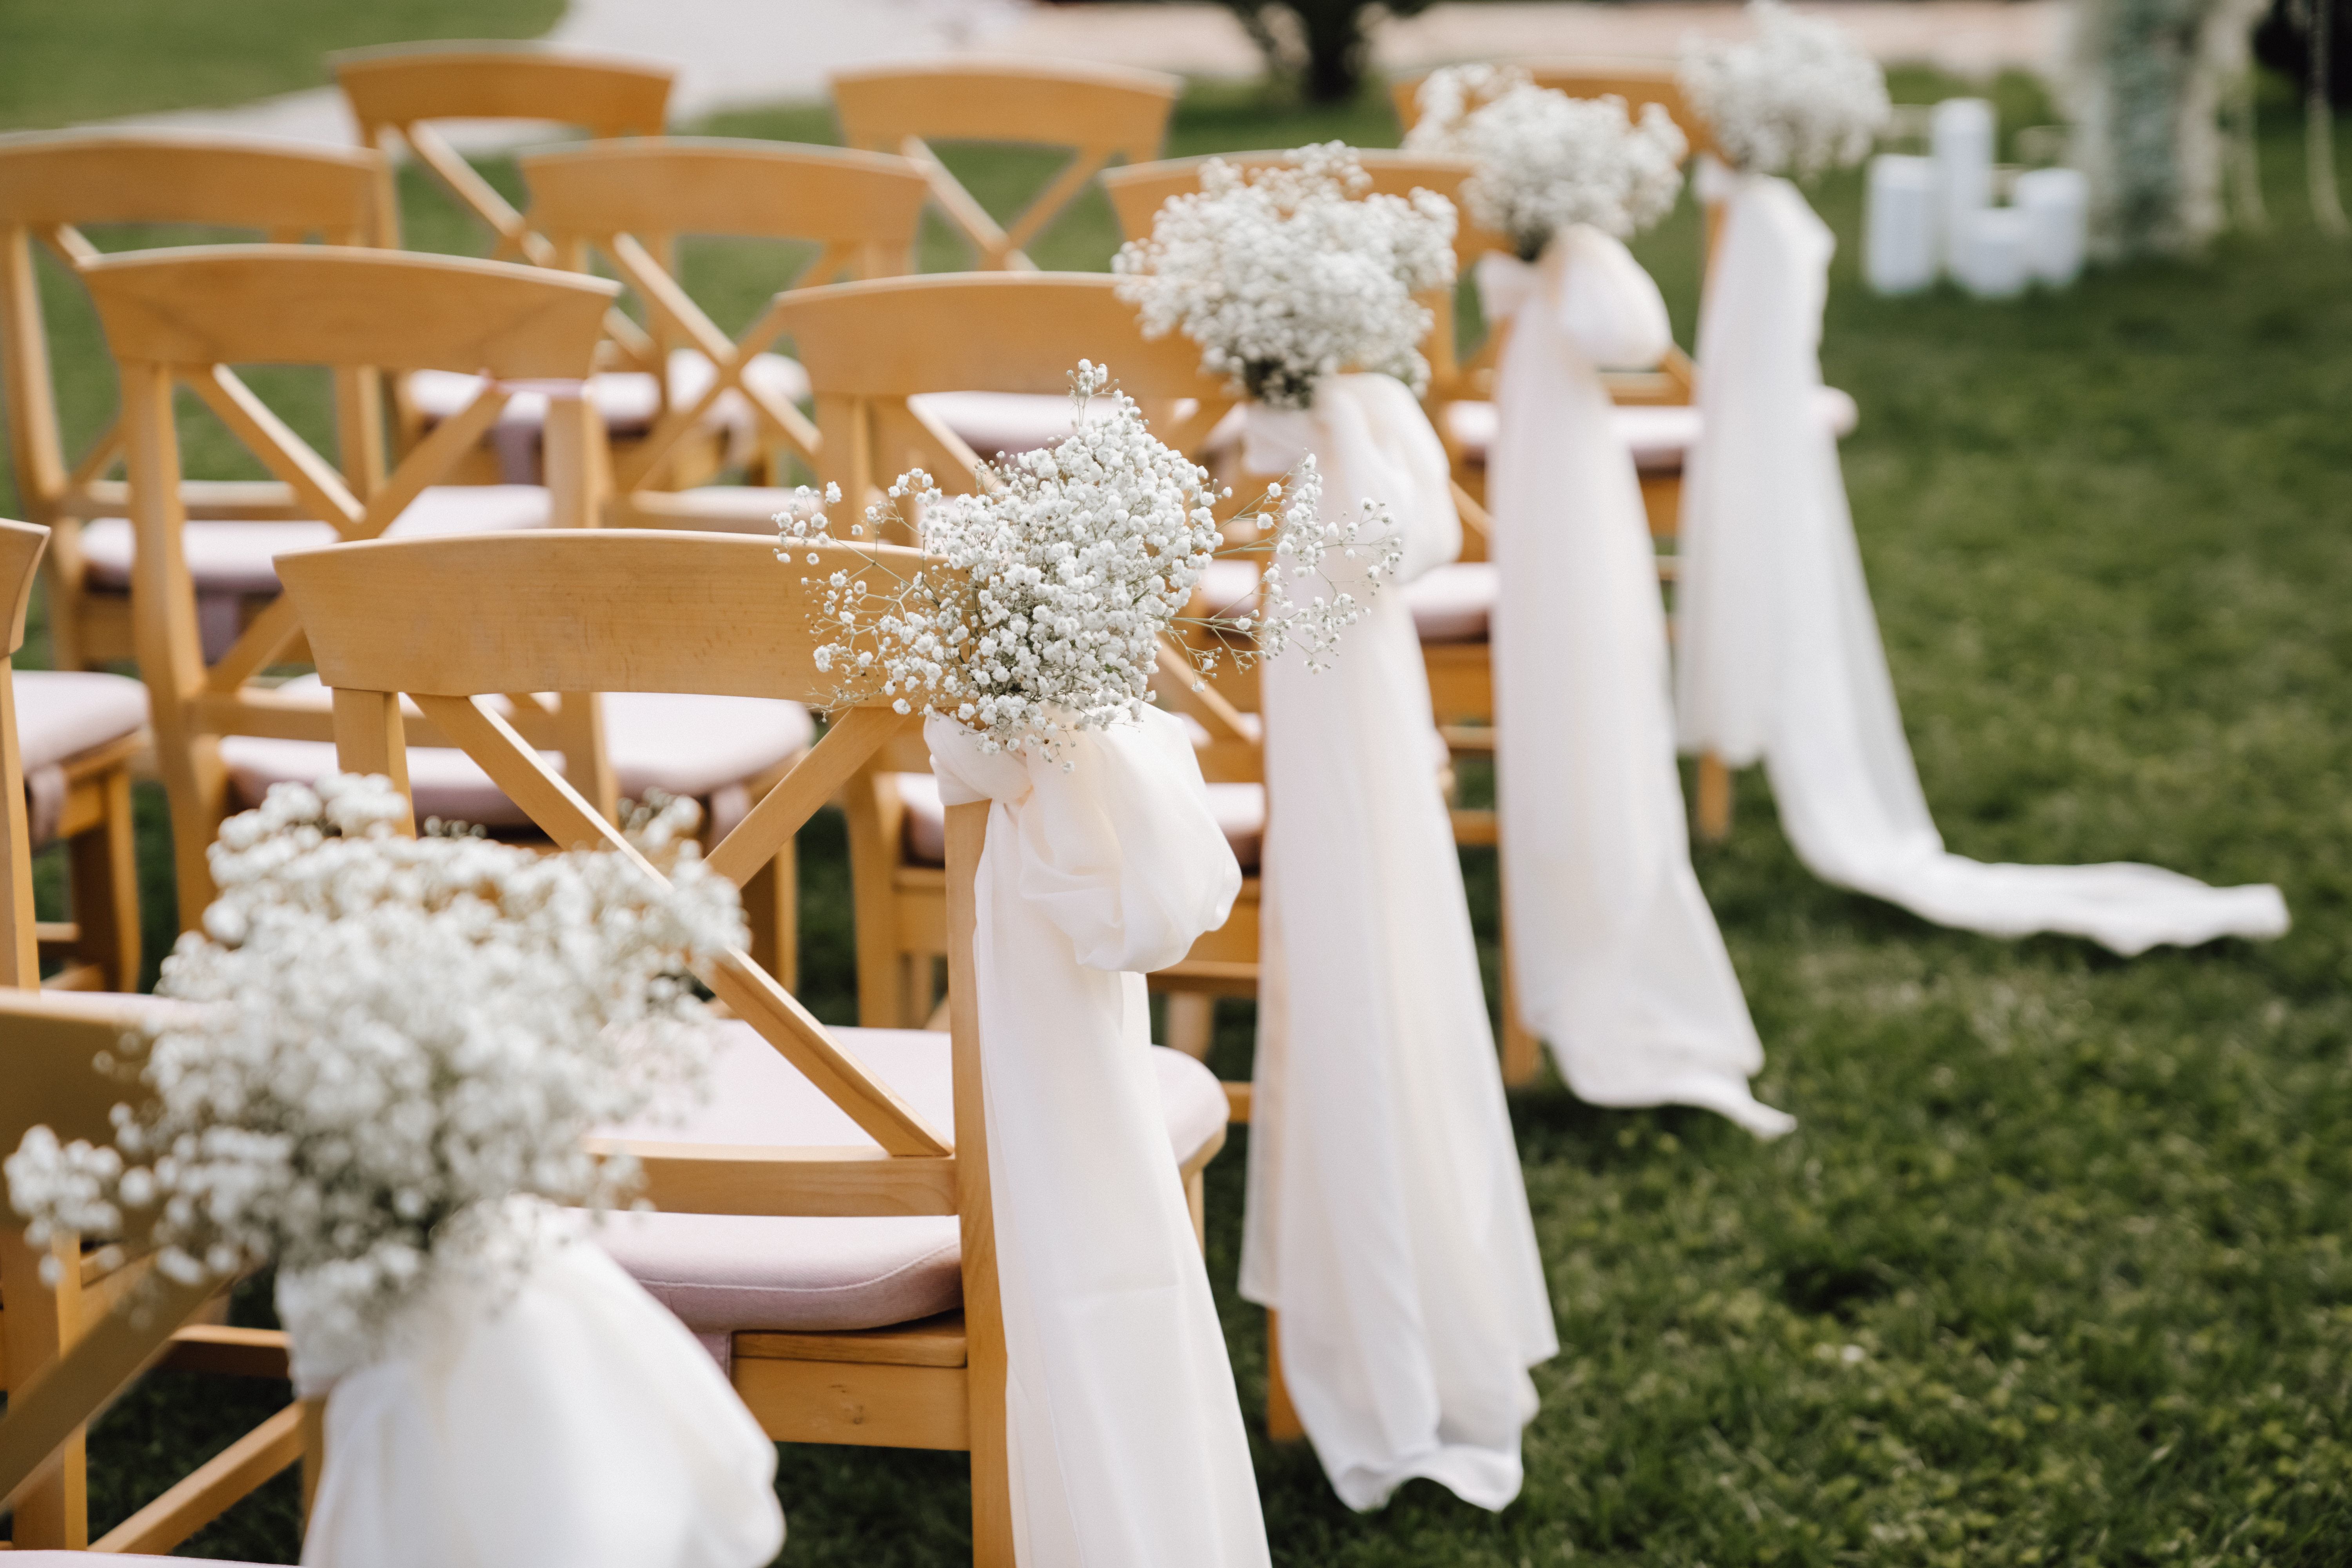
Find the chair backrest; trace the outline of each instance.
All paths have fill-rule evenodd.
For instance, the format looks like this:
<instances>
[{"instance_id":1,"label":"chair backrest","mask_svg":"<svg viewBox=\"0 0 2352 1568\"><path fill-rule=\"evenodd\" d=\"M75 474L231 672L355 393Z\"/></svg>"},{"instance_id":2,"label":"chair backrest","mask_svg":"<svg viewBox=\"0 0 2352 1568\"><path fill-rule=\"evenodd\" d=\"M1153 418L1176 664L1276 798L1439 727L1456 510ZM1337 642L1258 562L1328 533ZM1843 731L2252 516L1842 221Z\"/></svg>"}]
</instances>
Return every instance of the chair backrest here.
<instances>
[{"instance_id":1,"label":"chair backrest","mask_svg":"<svg viewBox=\"0 0 2352 1568\"><path fill-rule=\"evenodd\" d=\"M128 224L199 225L249 231L269 240L294 243L314 236L331 245L364 245L381 223L383 159L373 153L215 135L98 132L0 137L0 392L5 392L15 481L26 516L56 531L48 561L58 666L68 668L129 656L79 614L82 568L78 523L85 518L122 515L123 485L105 477L122 454L121 426L117 420L76 460L63 446L52 350L45 323L34 247L43 245L77 272L100 256L82 227ZM194 515L283 516L291 499L282 486L245 483L195 487L187 499ZM345 458L356 458L367 436L354 422L339 432Z\"/></svg>"},{"instance_id":2,"label":"chair backrest","mask_svg":"<svg viewBox=\"0 0 2352 1568\"><path fill-rule=\"evenodd\" d=\"M30 856L30 834L12 681L0 678L0 869L5 869L6 883L0 890L0 989L39 989ZM0 519L0 630L5 630L5 653L11 656L23 646L32 584L49 531L37 526Z\"/></svg>"},{"instance_id":3,"label":"chair backrest","mask_svg":"<svg viewBox=\"0 0 2352 1568\"><path fill-rule=\"evenodd\" d=\"M404 141L419 160L498 237L494 258L551 265L545 241L530 232L520 215L467 163L433 124L451 120L550 121L582 128L596 138L657 135L663 131L674 73L671 68L641 61L557 49L532 43L467 42L424 46L404 45L338 53L330 58L364 145L389 153L395 139ZM386 229L381 243L396 245L396 231Z\"/></svg>"},{"instance_id":4,"label":"chair backrest","mask_svg":"<svg viewBox=\"0 0 2352 1568\"><path fill-rule=\"evenodd\" d=\"M134 646L150 693L159 765L171 795L183 924L192 928L214 895L205 853L227 805L216 737L237 732L326 741L334 734L322 715L253 685L253 677L298 648L302 631L291 600L281 595L254 616L226 652L207 666L198 632L196 595L184 552L174 389L187 388L293 495L302 516L328 523L347 541L377 536L487 432L521 383L551 392L547 428L553 521L584 526L595 520L604 429L580 397L616 283L509 264L371 250L259 246L138 252L93 261L83 273L119 365L131 476L129 511L136 539L131 587ZM365 393L381 384L375 372L440 368L487 377L473 405L438 426L389 474L367 466L338 472L250 390L231 367L254 363L321 365L372 373L352 378ZM568 757L599 799L611 793L600 747L593 743L593 701L547 715L547 740ZM358 416L381 429L381 408L372 398Z\"/></svg>"},{"instance_id":5,"label":"chair backrest","mask_svg":"<svg viewBox=\"0 0 2352 1568\"><path fill-rule=\"evenodd\" d=\"M906 155L922 166L944 210L979 249L979 269L1035 269L1024 250L1101 169L1114 160L1137 163L1158 157L1182 82L1180 78L1141 69L1076 63L967 58L835 74L831 83L845 140L852 147ZM960 141L1033 143L1073 149L1070 162L1007 226L1001 226L940 163L930 143Z\"/></svg>"},{"instance_id":6,"label":"chair backrest","mask_svg":"<svg viewBox=\"0 0 2352 1568\"><path fill-rule=\"evenodd\" d=\"M908 399L926 394L971 391L1066 395L1070 373L1081 358L1108 366L1116 384L1143 406L1160 439L1180 450L1194 450L1235 401L1219 380L1202 372L1198 347L1179 333L1147 341L1130 307L1115 297L1115 279L1100 273L936 274L799 290L778 297L773 313L810 376L822 438L819 472L856 506L909 466L921 465L949 489L968 488L978 457L950 429Z\"/></svg>"},{"instance_id":7,"label":"chair backrest","mask_svg":"<svg viewBox=\"0 0 2352 1568\"><path fill-rule=\"evenodd\" d=\"M1575 98L1620 97L1633 112L1653 102L1662 105L1688 139L1693 154L1716 151L1709 127L1689 104L1678 83L1675 63L1669 60L1599 57L1514 59L1502 62L1526 70L1539 87L1557 89ZM1391 100L1402 127L1410 132L1420 119L1419 89L1430 72L1423 71L1391 80Z\"/></svg>"},{"instance_id":8,"label":"chair backrest","mask_svg":"<svg viewBox=\"0 0 2352 1568\"><path fill-rule=\"evenodd\" d=\"M814 463L818 432L784 395L742 378L752 358L771 347L781 332L772 307L731 342L679 285L674 258L676 237L689 234L811 241L820 247L793 286L826 284L845 272L853 278L889 277L908 272L929 186L922 171L906 159L887 154L749 141L652 139L573 146L526 155L520 162L532 195L527 222L550 241L562 266L585 271L592 249L604 256L643 301L658 363L674 346L697 349L718 373L693 405L666 405L654 429L616 465L615 488L625 495L656 476L670 452L729 391L744 397L766 432Z\"/></svg>"}]
</instances>

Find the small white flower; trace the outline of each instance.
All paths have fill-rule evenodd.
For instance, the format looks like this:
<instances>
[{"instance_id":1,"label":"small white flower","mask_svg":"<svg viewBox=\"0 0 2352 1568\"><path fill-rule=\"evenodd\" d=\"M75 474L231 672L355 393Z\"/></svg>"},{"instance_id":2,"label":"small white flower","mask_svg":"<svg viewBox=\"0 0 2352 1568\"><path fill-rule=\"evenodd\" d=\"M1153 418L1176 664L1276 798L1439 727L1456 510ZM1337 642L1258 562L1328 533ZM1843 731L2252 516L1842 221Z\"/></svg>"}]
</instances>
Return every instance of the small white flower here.
<instances>
[{"instance_id":1,"label":"small white flower","mask_svg":"<svg viewBox=\"0 0 2352 1568\"><path fill-rule=\"evenodd\" d=\"M1706 120L1727 160L1743 171L1811 177L1831 167L1854 163L1865 156L1890 110L1883 71L1847 30L1825 19L1797 16L1776 0L1752 0L1748 9L1757 26L1754 38L1738 43L1691 42L1684 48L1677 78L1693 108Z\"/></svg>"}]
</instances>

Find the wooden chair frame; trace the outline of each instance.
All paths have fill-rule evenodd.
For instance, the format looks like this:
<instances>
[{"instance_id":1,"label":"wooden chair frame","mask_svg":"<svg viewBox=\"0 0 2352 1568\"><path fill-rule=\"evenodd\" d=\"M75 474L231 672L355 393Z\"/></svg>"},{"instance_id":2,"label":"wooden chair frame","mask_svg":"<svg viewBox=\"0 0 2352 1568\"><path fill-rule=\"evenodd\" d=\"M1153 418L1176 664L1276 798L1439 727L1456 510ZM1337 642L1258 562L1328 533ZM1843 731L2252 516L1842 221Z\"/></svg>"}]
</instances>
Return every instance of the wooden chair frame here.
<instances>
[{"instance_id":1,"label":"wooden chair frame","mask_svg":"<svg viewBox=\"0 0 2352 1568\"><path fill-rule=\"evenodd\" d=\"M284 572L334 698L340 758L346 770L383 773L405 787L404 695L481 765L554 841L626 854L656 876L603 815L480 699L511 689L684 690L824 702L834 688L812 658L817 594L776 562L772 542L736 535L619 530L385 542L286 557ZM975 1561L1011 1568L1013 1528L1005 1438L1004 1349L991 1205L973 965L974 878L988 824L985 804L952 808L948 822L951 1050L957 1136L952 1142L870 1072L745 951L729 952L700 976L720 1000L858 1124L877 1147L781 1148L632 1142L659 1208L711 1214L960 1216L964 1293L961 1313L880 1330L832 1333L737 1333L732 1379L747 1404L776 1440L968 1449L972 1456ZM706 858L710 869L743 886L903 723L887 706L838 710L825 736ZM818 583L835 567L942 571L941 563L909 552L824 545L805 577Z\"/></svg>"},{"instance_id":2,"label":"wooden chair frame","mask_svg":"<svg viewBox=\"0 0 2352 1568\"><path fill-rule=\"evenodd\" d=\"M267 666L299 656L303 632L289 597L272 598L220 658L207 666L199 643L194 595L184 556L174 388L187 387L295 496L294 514L331 523L344 540L373 539L490 427L519 381L575 386L586 377L614 283L503 264L368 251L259 246L148 252L100 259L83 271L120 365L137 548L132 594L136 649L150 692L158 761L170 797L183 929L194 929L215 893L205 854L229 804L218 739L227 733L329 741L333 726L325 710L255 683ZM362 407L340 416L380 429L377 371L424 368L488 371L491 378L470 408L438 428L388 475L380 470L381 447L360 444L371 460L339 472L299 438L230 368L256 363L334 365L362 395ZM614 793L593 700L546 705L525 692L516 705L537 739L563 752L589 795L609 808ZM550 445L565 448L551 496L556 524L593 524L599 428L576 394L551 403Z\"/></svg>"},{"instance_id":3,"label":"wooden chair frame","mask_svg":"<svg viewBox=\"0 0 2352 1568\"><path fill-rule=\"evenodd\" d=\"M108 1110L127 1088L98 1072L92 1058L118 1047L122 1034L136 1024L140 1001L121 996L55 998L37 995L30 866L15 715L8 683L0 680L0 858L7 882L0 902L0 1079L9 1089L0 1107L0 1147L15 1150L27 1127L45 1123L67 1137L110 1138ZM16 1405L37 1375L143 1280L146 1258L111 1268L68 1237L56 1238L45 1253L30 1247L15 1215L0 1212L0 1384ZM107 1534L96 1550L166 1552L302 1453L302 1424L299 1410L280 1412ZM79 1415L32 1457L55 1460L23 1487L8 1483L16 1515L14 1549L89 1547L82 1427L113 1391L110 1387L68 1414ZM285 1335L185 1321L206 1307L209 1293L198 1293L165 1329L165 1367L282 1378L288 1374ZM8 653L21 646L34 570L48 537L43 528L0 520L0 623ZM66 1271L54 1291L38 1278L44 1257L56 1256Z\"/></svg>"},{"instance_id":4,"label":"wooden chair frame","mask_svg":"<svg viewBox=\"0 0 2352 1568\"><path fill-rule=\"evenodd\" d=\"M943 211L978 250L976 270L1037 270L1025 250L1112 160L1137 163L1158 157L1182 82L1178 77L1129 68L1024 60L964 59L837 73L831 79L835 106L846 144L869 151L904 154L922 169ZM1001 226L940 163L930 143L949 141L1023 142L1075 148L1070 161L1007 226Z\"/></svg>"},{"instance_id":5,"label":"wooden chair frame","mask_svg":"<svg viewBox=\"0 0 2352 1568\"><path fill-rule=\"evenodd\" d=\"M579 146L526 155L521 163L533 195L528 222L547 238L560 265L585 272L592 250L603 254L646 305L656 363L677 343L699 351L717 370L713 384L693 405L667 406L646 438L615 461L609 521L621 526L716 527L745 511L724 490L664 491L650 488L680 442L696 431L724 393L734 391L750 405L765 437L815 465L821 439L817 427L791 403L743 379L753 357L775 345L783 330L773 304L731 342L676 280L675 240L687 232L814 241L821 248L793 286L828 284L845 270L854 277L893 277L910 271L917 227L930 189L921 170L903 158L884 154L718 139L661 139ZM750 521L765 532L772 504L761 504Z\"/></svg>"},{"instance_id":6,"label":"wooden chair frame","mask_svg":"<svg viewBox=\"0 0 2352 1568\"><path fill-rule=\"evenodd\" d=\"M1196 348L1180 336L1148 342L1103 274L997 273L923 276L798 290L777 297L775 312L812 377L821 432L820 476L841 486L845 507L861 507L908 467L922 466L950 492L970 490L980 458L958 436L909 399L926 393L973 390L1040 394L1066 393L1069 373L1082 356L1108 365L1116 382L1144 407L1162 442L1180 450L1196 450L1234 402L1231 393L1200 370ZM920 1026L932 1013L933 969L947 952L946 874L908 861L902 851L902 805L888 774L929 771L918 732L892 742L852 782L846 795L856 927L861 1021L868 1026ZM1209 1004L1216 994L1254 994L1257 975L1256 879L1251 877L1225 928L1203 935L1183 962L1150 978L1171 1001L1169 1042L1197 1055L1205 1050Z\"/></svg>"},{"instance_id":7,"label":"wooden chair frame","mask_svg":"<svg viewBox=\"0 0 2352 1568\"><path fill-rule=\"evenodd\" d=\"M254 231L277 243L298 243L310 235L336 247L365 245L383 221L378 205L388 190L383 158L367 152L310 148L216 135L77 132L0 138L0 383L5 383L14 474L27 520L52 529L47 569L53 663L63 669L97 668L135 655L127 597L88 591L79 531L85 520L125 515L126 484L106 477L124 457L124 426L119 416L78 459L64 451L34 251L43 246L77 276L100 257L81 228L117 224L198 224ZM273 481L184 481L183 503L190 518L276 519L296 516L299 503L289 485ZM355 411L338 429L344 462L364 466L382 439L356 413L366 405L360 387L339 384L338 403Z\"/></svg>"}]
</instances>

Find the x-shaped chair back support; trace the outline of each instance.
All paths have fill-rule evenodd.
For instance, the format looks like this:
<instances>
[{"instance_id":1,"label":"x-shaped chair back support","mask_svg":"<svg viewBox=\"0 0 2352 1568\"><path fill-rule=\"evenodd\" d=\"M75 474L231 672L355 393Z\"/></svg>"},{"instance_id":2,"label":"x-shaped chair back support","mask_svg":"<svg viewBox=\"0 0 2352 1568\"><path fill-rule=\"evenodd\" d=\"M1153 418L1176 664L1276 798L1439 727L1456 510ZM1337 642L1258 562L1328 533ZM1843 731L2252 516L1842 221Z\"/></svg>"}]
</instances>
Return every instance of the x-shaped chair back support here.
<instances>
[{"instance_id":1,"label":"x-shaped chair back support","mask_svg":"<svg viewBox=\"0 0 2352 1568\"><path fill-rule=\"evenodd\" d=\"M1158 156L1182 81L1176 77L1132 68L1066 63L967 60L835 74L831 83L845 140L853 147L903 154L922 167L943 210L978 249L977 270L1036 269L1024 251L1091 180L1114 159L1135 163ZM1073 149L1070 161L1010 223L1002 227L940 162L931 143L960 141L1028 143Z\"/></svg>"},{"instance_id":2,"label":"x-shaped chair back support","mask_svg":"<svg viewBox=\"0 0 2352 1568\"><path fill-rule=\"evenodd\" d=\"M7 881L0 889L0 989L39 990L39 978L31 869L31 842L12 682L0 670L0 868L5 868ZM49 531L37 525L0 520L0 651L12 656L23 646L31 587Z\"/></svg>"},{"instance_id":3,"label":"x-shaped chair back support","mask_svg":"<svg viewBox=\"0 0 2352 1568\"><path fill-rule=\"evenodd\" d=\"M664 139L570 147L526 156L521 163L531 192L530 225L549 239L562 266L585 271L591 248L603 253L644 303L657 344L683 343L702 353L718 373L697 401L667 407L648 437L615 465L614 484L624 493L639 488L728 391L744 397L768 435L814 464L820 441L818 430L787 398L744 378L748 365L777 342L784 328L773 304L731 342L684 289L664 260L681 234L717 235L814 242L820 249L795 280L800 285L825 284L845 273L868 279L907 272L929 186L921 169L899 156L743 141Z\"/></svg>"},{"instance_id":4,"label":"x-shaped chair back support","mask_svg":"<svg viewBox=\"0 0 2352 1568\"><path fill-rule=\"evenodd\" d=\"M259 612L216 662L205 662L184 546L174 389L186 388L292 493L297 515L330 523L345 541L374 539L477 442L518 390L548 391L551 520L560 526L593 524L593 473L602 458L602 428L581 395L616 283L499 263L358 249L253 246L140 252L92 261L83 272L119 365L130 466L129 508L137 542L131 590L135 647L149 688L159 763L172 798L183 923L192 929L214 893L205 855L227 804L217 737L233 733L321 740L332 737L319 710L251 684L253 676L299 650L302 630L293 601L281 595ZM368 396L358 416L381 426L375 372L434 368L485 375L484 390L379 480L339 471L301 439L230 367L242 364L324 365L345 371ZM528 700L568 758L599 757L591 701L564 705L554 714ZM591 787L609 796L609 776Z\"/></svg>"},{"instance_id":5,"label":"x-shaped chair back support","mask_svg":"<svg viewBox=\"0 0 2352 1568\"><path fill-rule=\"evenodd\" d=\"M818 468L823 479L841 485L846 504L859 508L905 469L919 464L949 489L970 489L981 457L941 421L908 399L945 391L1067 395L1070 374L1082 358L1108 366L1117 385L1141 405L1159 439L1179 451L1196 452L1235 399L1218 379L1202 372L1197 347L1179 334L1147 341L1130 307L1116 299L1114 279L1096 273L965 274L894 279L798 290L779 296L772 310L782 330L791 333L813 387L823 439Z\"/></svg>"},{"instance_id":6,"label":"x-shaped chair back support","mask_svg":"<svg viewBox=\"0 0 2352 1568\"><path fill-rule=\"evenodd\" d=\"M314 237L331 245L363 246L379 226L384 164L379 154L354 150L313 149L214 135L78 132L0 138L0 384L7 408L10 450L20 503L28 520L54 529L49 555L52 635L59 668L81 668L131 657L127 626L106 620L107 607L86 603L79 524L85 519L121 515L127 500L122 481L106 478L123 457L122 421L112 420L77 460L66 453L34 251L38 244L77 274L100 256L82 227L127 224L199 225L247 231L289 245ZM282 484L200 480L183 487L190 516L257 518L289 516L293 498ZM346 466L363 470L382 461L382 432L360 416L365 398L354 381L339 385L339 450Z\"/></svg>"}]
</instances>

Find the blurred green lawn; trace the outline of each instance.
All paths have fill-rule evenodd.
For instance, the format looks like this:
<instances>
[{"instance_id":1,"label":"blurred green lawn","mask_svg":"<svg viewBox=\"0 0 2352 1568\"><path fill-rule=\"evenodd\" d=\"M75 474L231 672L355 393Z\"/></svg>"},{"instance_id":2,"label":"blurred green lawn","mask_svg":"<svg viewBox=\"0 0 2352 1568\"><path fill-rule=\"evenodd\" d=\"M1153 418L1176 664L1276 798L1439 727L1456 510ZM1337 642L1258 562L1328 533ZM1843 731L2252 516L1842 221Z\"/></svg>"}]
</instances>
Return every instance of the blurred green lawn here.
<instances>
[{"instance_id":1,"label":"blurred green lawn","mask_svg":"<svg viewBox=\"0 0 2352 1568\"><path fill-rule=\"evenodd\" d=\"M2287 939L2120 960L2074 940L1985 941L1822 886L1793 862L1760 776L1743 776L1733 839L1697 857L1771 1058L1758 1091L1803 1125L1772 1146L1699 1112L1604 1113L1547 1084L1514 1097L1514 1115L1566 1349L1542 1370L1524 1498L1493 1517L1419 1482L1370 1517L1338 1506L1304 1447L1260 1446L1256 1456L1277 1561L1302 1565L2308 1563L2352 1561L2352 1089L2344 916L2352 883L2352 256L2309 228L2296 131L2274 93L2263 147L2273 229L2224 240L2204 262L2094 271L2074 292L2007 303L1870 298L1857 282L1859 178L1832 178L1814 195L1841 239L1823 348L1828 372L1863 407L1844 463L1878 612L1925 784L1952 847L1990 860L2150 859L2218 881L2278 880L2297 919ZM782 1452L791 1564L948 1564L969 1560L961 1456L796 1447ZM92 1491L100 1527L281 1395L156 1379L97 1432ZM1219 86L1186 99L1171 152L1395 137L1379 102L1308 117ZM807 994L826 1017L851 1016L847 888L837 818L803 834ZM1245 1138L1212 1168L1211 1257L1246 1405L1263 1399L1262 1316L1233 1298ZM789 261L761 248L705 242L688 249L688 280L730 328L748 319ZM85 310L57 310L69 426L86 438L110 406L110 383ZM201 1551L290 1561L297 1534L285 1483L200 1537ZM1686 343L1696 305L1697 221L1688 206L1636 247L1666 289ZM1097 197L1039 247L1045 265L1102 267L1116 236ZM961 166L1000 207L1043 171L1019 153L969 153ZM729 114L709 132L830 139L822 110ZM404 186L413 244L479 247L415 180ZM1492 858L1473 851L1465 864L1491 960ZM1998 85L2009 128L2047 117L2030 82ZM1219 1066L1246 1069L1247 1009L1228 1006ZM169 910L159 813L149 839L151 921ZM324 437L315 394L278 382L305 430ZM1958 87L1913 72L1897 96L1923 102ZM953 265L954 246L935 233L928 264Z\"/></svg>"}]
</instances>

